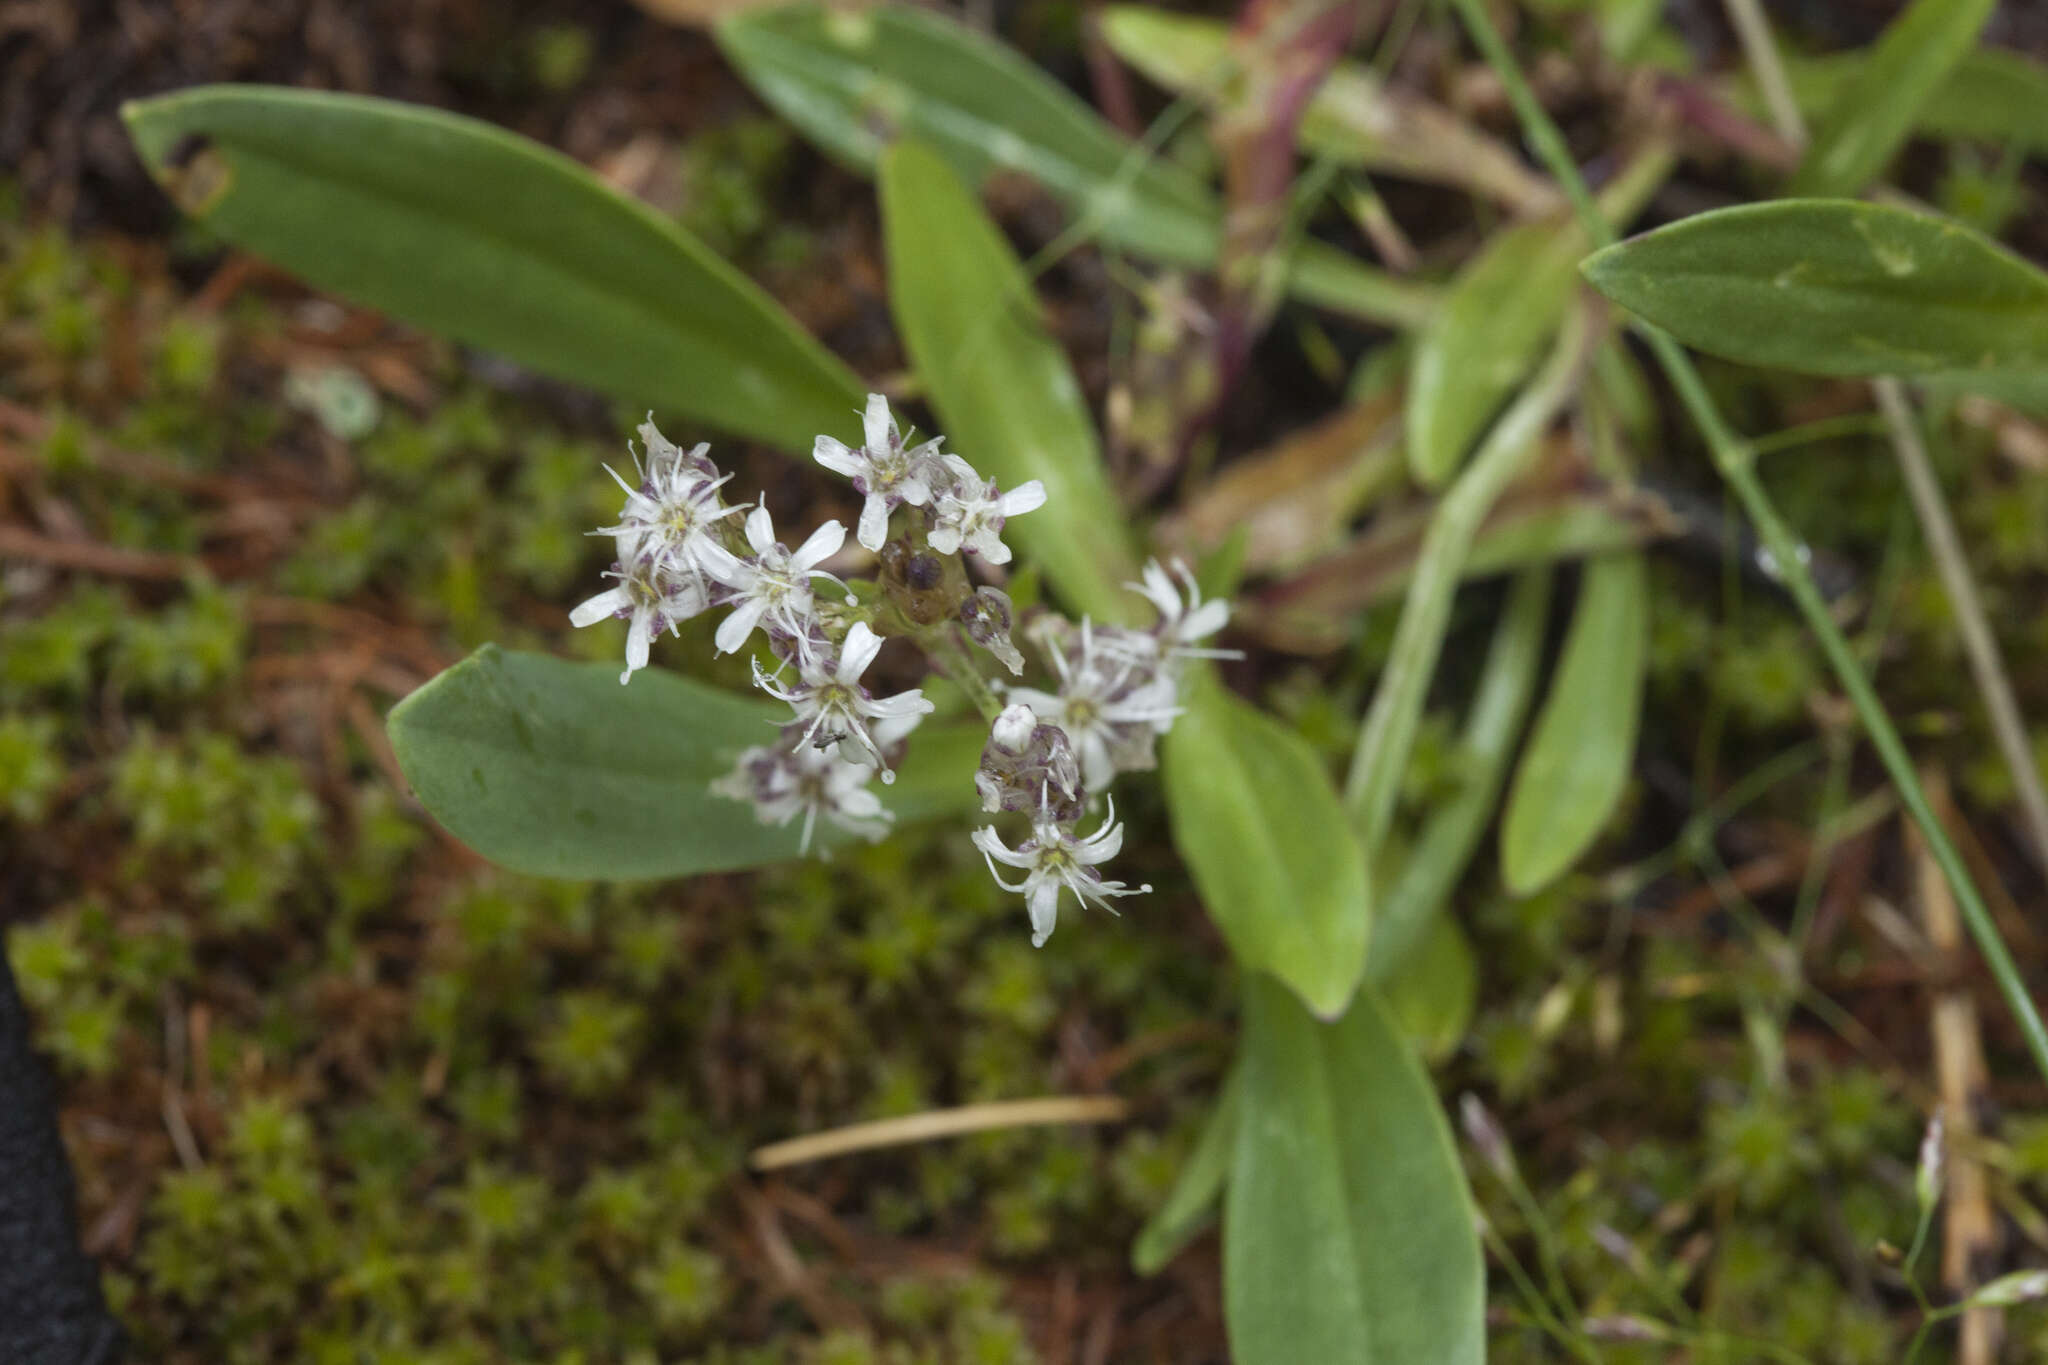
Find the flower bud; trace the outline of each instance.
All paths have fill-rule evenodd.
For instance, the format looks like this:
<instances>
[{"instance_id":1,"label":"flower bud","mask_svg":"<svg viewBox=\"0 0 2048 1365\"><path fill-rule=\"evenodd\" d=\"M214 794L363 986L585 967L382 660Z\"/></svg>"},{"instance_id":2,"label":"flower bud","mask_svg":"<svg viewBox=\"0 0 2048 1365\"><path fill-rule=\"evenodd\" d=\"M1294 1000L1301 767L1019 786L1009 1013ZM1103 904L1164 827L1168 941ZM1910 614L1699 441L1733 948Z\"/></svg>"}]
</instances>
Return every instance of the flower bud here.
<instances>
[{"instance_id":1,"label":"flower bud","mask_svg":"<svg viewBox=\"0 0 2048 1365\"><path fill-rule=\"evenodd\" d=\"M1079 818L1083 805L1079 764L1069 737L1062 728L1041 722L1030 706L1019 703L1006 708L995 720L974 779L986 812L1025 812L1065 823Z\"/></svg>"},{"instance_id":2,"label":"flower bud","mask_svg":"<svg viewBox=\"0 0 2048 1365\"><path fill-rule=\"evenodd\" d=\"M960 605L959 618L970 639L993 655L1014 675L1022 675L1024 658L1011 640L1014 612L1008 596L996 587L984 586L979 588Z\"/></svg>"},{"instance_id":3,"label":"flower bud","mask_svg":"<svg viewBox=\"0 0 2048 1365\"><path fill-rule=\"evenodd\" d=\"M1915 1190L1918 1206L1923 1213L1932 1208L1939 1197L1942 1183L1945 1150L1943 1115L1938 1108L1929 1120L1920 1148L1915 1180Z\"/></svg>"}]
</instances>

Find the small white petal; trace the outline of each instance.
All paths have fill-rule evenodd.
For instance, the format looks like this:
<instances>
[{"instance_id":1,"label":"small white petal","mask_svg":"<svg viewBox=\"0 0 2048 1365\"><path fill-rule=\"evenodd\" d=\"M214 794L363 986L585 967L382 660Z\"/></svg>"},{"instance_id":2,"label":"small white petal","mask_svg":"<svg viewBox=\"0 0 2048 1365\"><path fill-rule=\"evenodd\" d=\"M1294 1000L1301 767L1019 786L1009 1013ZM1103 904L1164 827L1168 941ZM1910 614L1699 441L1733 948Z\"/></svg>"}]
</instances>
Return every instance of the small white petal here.
<instances>
[{"instance_id":1,"label":"small white petal","mask_svg":"<svg viewBox=\"0 0 2048 1365\"><path fill-rule=\"evenodd\" d=\"M571 625L580 629L612 616L631 604L630 592L622 585L591 597L573 609L570 615Z\"/></svg>"},{"instance_id":2,"label":"small white petal","mask_svg":"<svg viewBox=\"0 0 2048 1365\"><path fill-rule=\"evenodd\" d=\"M629 628L626 647L627 668L620 680L622 684L628 682L633 672L646 667L649 661L652 627L652 616L647 613L636 613Z\"/></svg>"},{"instance_id":3,"label":"small white petal","mask_svg":"<svg viewBox=\"0 0 2048 1365\"><path fill-rule=\"evenodd\" d=\"M1033 479L1003 494L996 502L997 509L1002 516L1014 516L1037 509L1045 503L1047 496L1042 480Z\"/></svg>"},{"instance_id":4,"label":"small white petal","mask_svg":"<svg viewBox=\"0 0 2048 1365\"><path fill-rule=\"evenodd\" d=\"M835 439L824 435L819 435L814 442L814 460L826 468L845 477L851 478L859 476L866 467L858 453Z\"/></svg>"},{"instance_id":5,"label":"small white petal","mask_svg":"<svg viewBox=\"0 0 2048 1365\"><path fill-rule=\"evenodd\" d=\"M858 543L870 551L879 551L886 539L889 516L887 498L871 493L864 502L858 525Z\"/></svg>"},{"instance_id":6,"label":"small white petal","mask_svg":"<svg viewBox=\"0 0 2048 1365\"><path fill-rule=\"evenodd\" d=\"M754 597L741 601L719 626L715 634L714 642L717 652L723 654L737 652L758 624L767 604L762 598Z\"/></svg>"},{"instance_id":7,"label":"small white petal","mask_svg":"<svg viewBox=\"0 0 2048 1365\"><path fill-rule=\"evenodd\" d=\"M757 555L765 555L773 549L775 542L773 523L764 499L748 516L745 526L746 535L749 543Z\"/></svg>"},{"instance_id":8,"label":"small white petal","mask_svg":"<svg viewBox=\"0 0 2048 1365\"><path fill-rule=\"evenodd\" d=\"M825 523L816 529L791 556L792 567L800 571L807 571L839 551L845 540L845 527L834 519Z\"/></svg>"},{"instance_id":9,"label":"small white petal","mask_svg":"<svg viewBox=\"0 0 2048 1365\"><path fill-rule=\"evenodd\" d=\"M846 635L836 673L837 679L842 683L850 685L856 683L879 652L882 641L864 621L856 621Z\"/></svg>"},{"instance_id":10,"label":"small white petal","mask_svg":"<svg viewBox=\"0 0 2048 1365\"><path fill-rule=\"evenodd\" d=\"M895 425L885 396L879 393L871 393L867 397L863 418L863 427L867 448L871 453L880 454L889 450Z\"/></svg>"},{"instance_id":11,"label":"small white petal","mask_svg":"<svg viewBox=\"0 0 2048 1365\"><path fill-rule=\"evenodd\" d=\"M1056 923L1058 894L1060 889L1059 881L1050 877L1043 877L1030 884L1027 893L1027 906L1033 932L1032 941L1034 947L1042 947L1053 931Z\"/></svg>"},{"instance_id":12,"label":"small white petal","mask_svg":"<svg viewBox=\"0 0 2048 1365\"><path fill-rule=\"evenodd\" d=\"M958 552L961 546L962 536L960 528L956 525L942 522L939 526L932 529L928 538L929 547L941 555L950 555Z\"/></svg>"}]
</instances>

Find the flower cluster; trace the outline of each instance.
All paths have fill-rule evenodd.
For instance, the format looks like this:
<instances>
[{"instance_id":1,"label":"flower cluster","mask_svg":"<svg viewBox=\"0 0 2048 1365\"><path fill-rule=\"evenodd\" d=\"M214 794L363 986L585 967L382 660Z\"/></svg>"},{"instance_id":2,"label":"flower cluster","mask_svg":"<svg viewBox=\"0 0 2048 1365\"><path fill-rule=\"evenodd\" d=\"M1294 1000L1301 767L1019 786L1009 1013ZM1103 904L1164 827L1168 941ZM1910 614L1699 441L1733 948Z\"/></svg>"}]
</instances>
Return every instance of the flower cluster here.
<instances>
[{"instance_id":1,"label":"flower cluster","mask_svg":"<svg viewBox=\"0 0 2048 1365\"><path fill-rule=\"evenodd\" d=\"M613 585L575 608L570 618L579 628L610 617L628 621L624 682L647 663L654 637L716 607L728 611L713 633L718 652L738 652L759 632L773 668L753 660L754 683L792 711L774 743L748 747L713 791L751 804L764 824L802 820L802 846L808 850L819 820L868 840L883 836L891 818L869 783L891 781L907 735L934 707L918 688L879 698L861 682L887 638L909 638L981 707L991 727L975 780L985 811L1024 816L1030 833L1013 848L989 825L972 835L1000 886L1025 896L1036 946L1053 931L1061 891L1107 909L1113 899L1150 890L1106 879L1099 868L1119 853L1124 833L1104 790L1119 772L1153 767L1155 743L1178 715L1177 692L1188 660L1224 654L1201 643L1227 623L1227 603L1204 600L1183 566L1176 579L1154 562L1134 588L1153 604L1159 620L1147 631L1038 613L1024 635L1051 668L1047 689L984 680L972 654L978 648L1017 676L1026 662L1012 635L1017 611L999 587L969 581L968 560L999 567L1012 557L1002 538L1008 519L1041 507L1046 492L1036 479L1005 491L936 439L910 444L881 395L869 395L859 448L820 435L812 453L819 464L848 478L863 501L854 540L875 556L880 575L873 588L847 584L825 568L845 549L845 527L827 521L792 551L779 541L765 503L727 505L720 494L726 481L701 444L686 452L643 423L637 485L612 473L626 495L618 523L594 532L614 539ZM1103 797L1104 817L1091 835L1077 832L1095 796ZM1021 880L1006 881L997 864L1022 871Z\"/></svg>"}]
</instances>

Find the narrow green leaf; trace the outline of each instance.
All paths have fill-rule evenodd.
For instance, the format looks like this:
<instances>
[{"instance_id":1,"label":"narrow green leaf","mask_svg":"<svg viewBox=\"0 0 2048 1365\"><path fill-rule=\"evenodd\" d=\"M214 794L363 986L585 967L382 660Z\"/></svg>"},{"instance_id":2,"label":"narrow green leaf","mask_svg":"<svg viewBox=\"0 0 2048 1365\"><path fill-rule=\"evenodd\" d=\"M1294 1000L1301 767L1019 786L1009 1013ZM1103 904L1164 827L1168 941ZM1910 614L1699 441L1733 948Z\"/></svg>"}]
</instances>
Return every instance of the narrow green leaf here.
<instances>
[{"instance_id":1,"label":"narrow green leaf","mask_svg":"<svg viewBox=\"0 0 2048 1365\"><path fill-rule=\"evenodd\" d=\"M2048 274L1973 231L1944 220L1891 207L1844 200L1788 200L1703 213L1596 252L1581 265L1584 275L1603 295L1700 350L1747 363L1807 373L1853 376L2048 369Z\"/></svg>"},{"instance_id":2,"label":"narrow green leaf","mask_svg":"<svg viewBox=\"0 0 2048 1365\"><path fill-rule=\"evenodd\" d=\"M1425 1059L1434 1063L1448 1057L1464 1039L1476 1005L1478 980L1476 959L1468 937L1453 917L1434 916L1401 970L1383 988L1385 1006L1402 1033Z\"/></svg>"},{"instance_id":3,"label":"narrow green leaf","mask_svg":"<svg viewBox=\"0 0 2048 1365\"><path fill-rule=\"evenodd\" d=\"M1185 708L1163 743L1163 778L1173 838L1211 915L1244 969L1271 971L1320 1015L1334 1018L1345 1010L1364 969L1370 923L1366 863L1331 783L1312 749L1298 734L1231 694L1205 670L1193 676L1181 699Z\"/></svg>"},{"instance_id":4,"label":"narrow green leaf","mask_svg":"<svg viewBox=\"0 0 2048 1365\"><path fill-rule=\"evenodd\" d=\"M1974 45L1997 0L1916 0L1890 25L1824 116L1790 186L1790 193L1804 197L1858 194L1882 174L1906 139L1923 104Z\"/></svg>"},{"instance_id":5,"label":"narrow green leaf","mask_svg":"<svg viewBox=\"0 0 2048 1365\"><path fill-rule=\"evenodd\" d=\"M1165 1201L1142 1228L1132 1247L1132 1265L1138 1274L1149 1276L1157 1273L1213 1221L1235 1149L1242 1099L1242 1067L1234 1063L1194 1146Z\"/></svg>"},{"instance_id":6,"label":"narrow green leaf","mask_svg":"<svg viewBox=\"0 0 2048 1365\"><path fill-rule=\"evenodd\" d=\"M790 449L808 451L816 434L852 429L864 390L854 375L798 327L766 294L675 224L610 189L578 164L538 144L476 120L384 100L260 86L209 86L127 105L123 113L143 160L180 206L225 240L272 260L314 284L460 341L491 349L534 369Z\"/></svg>"},{"instance_id":7,"label":"narrow green leaf","mask_svg":"<svg viewBox=\"0 0 2048 1365\"><path fill-rule=\"evenodd\" d=\"M1428 1079L1371 990L1362 991L1340 1022L1319 1024L1279 985L1253 972L1246 981L1244 1110L1224 1201L1224 1313L1233 1357L1241 1365L1300 1365L1304 1362L1343 1362L1347 1365L1479 1365L1485 1359L1484 1272L1471 1201L1449 1131Z\"/></svg>"},{"instance_id":8,"label":"narrow green leaf","mask_svg":"<svg viewBox=\"0 0 2048 1365\"><path fill-rule=\"evenodd\" d=\"M1603 828L1625 790L1633 759L1640 709L1648 624L1647 585L1642 555L1632 552L1607 556L1588 562L1563 654L1513 782L1502 827L1501 848L1504 882L1515 895L1530 895L1569 868Z\"/></svg>"},{"instance_id":9,"label":"narrow green leaf","mask_svg":"<svg viewBox=\"0 0 2048 1365\"><path fill-rule=\"evenodd\" d=\"M1488 246L1463 270L1418 340L1405 409L1406 449L1411 472L1422 485L1434 488L1449 476L1505 398L1524 377L1557 326L1576 284L1574 267L1587 248L1585 234L1572 222L1530 223L1497 233Z\"/></svg>"},{"instance_id":10,"label":"narrow green leaf","mask_svg":"<svg viewBox=\"0 0 2048 1365\"><path fill-rule=\"evenodd\" d=\"M1299 144L1314 155L1379 173L1473 190L1521 214L1538 214L1564 206L1560 195L1505 145L1442 106L1387 84L1364 63L1339 62L1320 84L1299 122ZM1172 92L1213 105L1238 79L1232 65L1228 25L1220 21L1139 5L1111 5L1101 12L1101 33L1111 50L1156 84Z\"/></svg>"},{"instance_id":11,"label":"narrow green leaf","mask_svg":"<svg viewBox=\"0 0 2048 1365\"><path fill-rule=\"evenodd\" d=\"M403 699L390 714L387 727L400 765L419 800L449 830L491 861L517 872L567 878L640 879L677 877L770 864L797 856L800 828L762 825L748 804L710 793L709 784L729 771L740 749L772 739L778 715L774 706L657 669L643 671L622 688L615 664L571 662L487 645ZM983 726L933 726L911 739L909 757L884 799L903 821L972 806L971 774L986 735ZM816 843L828 847L837 837L821 828Z\"/></svg>"},{"instance_id":12,"label":"narrow green leaf","mask_svg":"<svg viewBox=\"0 0 2048 1365\"><path fill-rule=\"evenodd\" d=\"M1576 265L1591 244L1582 226L1567 218L1503 230L1466 266L1418 337L1405 410L1406 448L1411 473L1427 488L1447 479L1505 399L1526 376L1555 333L1576 291ZM1673 158L1659 147L1635 158L1600 194L1601 208L1616 221L1629 222L1668 174Z\"/></svg>"},{"instance_id":13,"label":"narrow green leaf","mask_svg":"<svg viewBox=\"0 0 2048 1365\"><path fill-rule=\"evenodd\" d=\"M896 4L851 11L801 4L742 12L718 25L716 37L730 61L768 104L834 157L856 171L871 172L892 140L909 137L926 143L977 189L994 169L1027 175L1067 205L1087 230L1139 253L1198 269L1214 265L1220 233L1221 211L1207 187L1118 132L1057 81L1007 46L933 10ZM1392 325L1411 326L1427 315L1434 295L1430 288L1377 271L1330 247L1310 243L1297 250L1291 288L1320 305Z\"/></svg>"},{"instance_id":14,"label":"narrow green leaf","mask_svg":"<svg viewBox=\"0 0 2048 1365\"><path fill-rule=\"evenodd\" d=\"M1007 489L1031 479L1043 480L1048 498L1044 507L1011 521L1004 538L1037 563L1071 606L1101 618L1119 618L1131 608L1121 585L1137 577L1117 498L1107 480L1093 423L1067 358L1042 325L1035 296L1014 254L979 203L939 156L918 144L901 142L883 156L879 179L893 308L900 333L953 447Z\"/></svg>"},{"instance_id":15,"label":"narrow green leaf","mask_svg":"<svg viewBox=\"0 0 2048 1365\"><path fill-rule=\"evenodd\" d=\"M1427 940L1445 904L1478 847L1494 811L1540 672L1551 594L1551 573L1547 565L1519 572L1495 632L1459 743L1455 761L1460 785L1431 812L1420 833L1402 857L1378 907L1365 979L1391 992L1410 958Z\"/></svg>"},{"instance_id":16,"label":"narrow green leaf","mask_svg":"<svg viewBox=\"0 0 2048 1365\"><path fill-rule=\"evenodd\" d=\"M2048 148L2048 65L2009 50L1979 47L1965 54L1919 106L1913 131L1925 137L2012 141L2030 149ZM1825 113L1842 95L1869 57L1862 51L1813 58L1786 58L1784 64L1797 104L1809 114ZM1752 81L1745 75L1731 86L1738 100L1760 113L1763 106Z\"/></svg>"}]
</instances>

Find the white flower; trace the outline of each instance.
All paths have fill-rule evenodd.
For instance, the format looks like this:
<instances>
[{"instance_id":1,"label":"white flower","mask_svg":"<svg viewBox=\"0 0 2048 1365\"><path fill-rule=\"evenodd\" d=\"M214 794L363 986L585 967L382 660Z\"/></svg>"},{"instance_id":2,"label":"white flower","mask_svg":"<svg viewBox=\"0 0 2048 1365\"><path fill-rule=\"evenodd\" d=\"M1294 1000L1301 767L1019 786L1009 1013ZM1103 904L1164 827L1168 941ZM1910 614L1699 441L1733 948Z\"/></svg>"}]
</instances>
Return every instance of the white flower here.
<instances>
[{"instance_id":1,"label":"white flower","mask_svg":"<svg viewBox=\"0 0 2048 1365\"><path fill-rule=\"evenodd\" d=\"M1130 583L1125 586L1146 596L1160 616L1151 639L1157 651L1169 658L1208 657L1230 658L1241 657L1239 651L1198 648L1200 642L1222 629L1229 619L1230 607L1226 599L1204 601L1194 578L1184 562L1176 561L1175 570L1188 590L1185 603L1168 572L1155 560L1148 560L1143 570L1144 583ZM1148 637L1128 631L1124 637L1135 643Z\"/></svg>"},{"instance_id":2,"label":"white flower","mask_svg":"<svg viewBox=\"0 0 2048 1365\"><path fill-rule=\"evenodd\" d=\"M1151 768L1153 735L1167 732L1179 711L1175 681L1148 661L1118 656L1097 645L1097 634L1084 619L1076 657L1070 659L1065 648L1052 647L1046 652L1061 680L1057 695L1036 689L1010 687L1006 699L1029 706L1042 719L1066 731L1081 762L1085 787L1101 791L1119 771Z\"/></svg>"},{"instance_id":3,"label":"white flower","mask_svg":"<svg viewBox=\"0 0 2048 1365\"><path fill-rule=\"evenodd\" d=\"M1042 481L1033 479L1006 493L999 493L995 480L984 481L969 463L954 454L941 457L953 480L953 486L935 495L935 522L928 536L931 549L948 556L964 548L992 564L1008 563L1012 552L999 538L1007 519L1041 507L1047 499Z\"/></svg>"},{"instance_id":4,"label":"white flower","mask_svg":"<svg viewBox=\"0 0 2048 1365\"><path fill-rule=\"evenodd\" d=\"M776 541L772 521L764 502L749 513L744 530L754 555L746 560L728 555L726 564L711 568L711 574L734 591L734 609L714 634L718 653L735 653L759 624L773 637L778 633L799 642L799 653L808 653L814 605L810 580L814 577L834 578L816 566L839 550L844 540L844 528L836 521L825 522L792 553Z\"/></svg>"},{"instance_id":5,"label":"white flower","mask_svg":"<svg viewBox=\"0 0 2048 1365\"><path fill-rule=\"evenodd\" d=\"M799 681L795 687L785 687L754 663L756 685L795 708L797 724L804 726L803 741L819 748L834 747L849 760L868 762L881 769L884 782L894 781L882 752L882 744L868 722L896 722L928 713L934 708L918 688L877 700L858 681L879 650L882 642L865 622L855 622L848 632L836 661L815 655L798 659ZM891 725L888 737L892 742L906 732ZM850 743L856 752L848 753L845 746Z\"/></svg>"},{"instance_id":6,"label":"white flower","mask_svg":"<svg viewBox=\"0 0 2048 1365\"><path fill-rule=\"evenodd\" d=\"M855 450L824 434L815 438L814 459L823 466L850 479L865 499L857 528L857 542L871 551L878 551L884 542L890 513L899 505L925 506L933 494L926 468L937 458L938 438L907 449L883 394L869 394L863 419L865 446Z\"/></svg>"},{"instance_id":7,"label":"white flower","mask_svg":"<svg viewBox=\"0 0 2048 1365\"><path fill-rule=\"evenodd\" d=\"M641 557L606 572L618 581L617 585L582 602L569 614L573 626L581 628L612 616L629 620L626 650L626 669L619 677L622 684L629 682L632 673L648 665L652 637L705 610L709 603L704 583L693 573L678 573L656 559Z\"/></svg>"},{"instance_id":8,"label":"white flower","mask_svg":"<svg viewBox=\"0 0 2048 1365\"><path fill-rule=\"evenodd\" d=\"M807 853L819 815L841 829L874 842L886 833L892 818L868 785L875 769L839 758L798 740L777 745L751 748L740 754L733 772L711 784L713 793L754 804L757 818L764 824L785 825L800 813L804 820L799 850Z\"/></svg>"},{"instance_id":9,"label":"white flower","mask_svg":"<svg viewBox=\"0 0 2048 1365\"><path fill-rule=\"evenodd\" d=\"M1011 851L991 827L975 829L971 839L982 852L999 887L1026 896L1034 947L1042 946L1055 927L1059 892L1063 888L1072 891L1083 904L1096 904L1115 913L1108 899L1151 891L1149 884L1132 888L1121 882L1104 880L1095 868L1120 852L1123 835L1122 826L1114 823L1113 802L1105 821L1094 835L1077 840L1071 826L1044 821L1035 822L1032 837ZM1023 880L1015 884L1005 881L994 865L998 862L1026 871Z\"/></svg>"},{"instance_id":10,"label":"white flower","mask_svg":"<svg viewBox=\"0 0 2048 1365\"><path fill-rule=\"evenodd\" d=\"M721 576L733 559L711 532L716 522L744 508L723 506L717 492L730 476L721 476L705 454L709 446L703 443L686 453L663 437L649 420L638 429L648 451L639 488L628 486L615 470L605 467L627 495L618 523L594 533L614 536L621 563L647 557L683 574Z\"/></svg>"}]
</instances>

